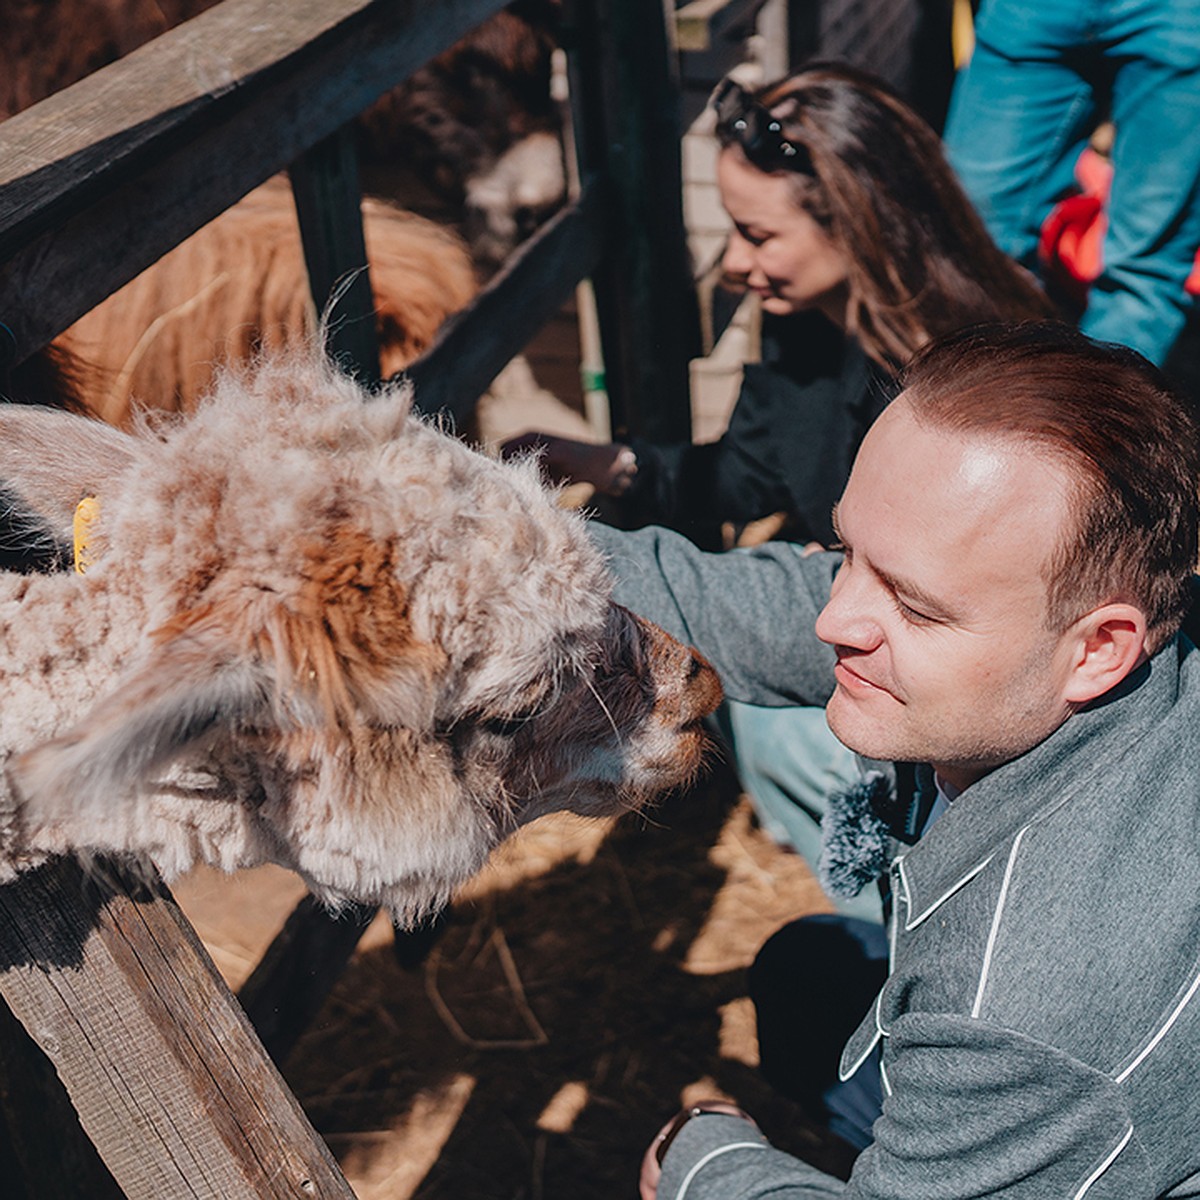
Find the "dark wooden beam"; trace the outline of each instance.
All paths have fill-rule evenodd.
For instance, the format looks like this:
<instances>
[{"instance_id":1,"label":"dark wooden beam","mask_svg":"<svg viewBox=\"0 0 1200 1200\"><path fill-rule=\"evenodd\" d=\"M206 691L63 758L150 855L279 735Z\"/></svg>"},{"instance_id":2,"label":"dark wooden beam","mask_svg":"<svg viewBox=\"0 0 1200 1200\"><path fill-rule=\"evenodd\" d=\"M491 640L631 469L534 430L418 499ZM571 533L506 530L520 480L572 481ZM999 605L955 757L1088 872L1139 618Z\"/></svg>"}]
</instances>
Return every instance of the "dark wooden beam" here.
<instances>
[{"instance_id":1,"label":"dark wooden beam","mask_svg":"<svg viewBox=\"0 0 1200 1200\"><path fill-rule=\"evenodd\" d=\"M421 412L448 414L461 424L470 416L478 399L506 363L566 303L576 284L597 266L603 254L607 191L595 177L585 180L579 198L563 209L522 246L465 310L452 316L442 327L433 346L404 372L413 383L415 405Z\"/></svg>"},{"instance_id":2,"label":"dark wooden beam","mask_svg":"<svg viewBox=\"0 0 1200 1200\"><path fill-rule=\"evenodd\" d=\"M502 0L289 0L284 20L277 0L227 0L66 90L0 124L0 319L13 333L13 360L20 362L179 242L352 118L376 98L502 7Z\"/></svg>"},{"instance_id":3,"label":"dark wooden beam","mask_svg":"<svg viewBox=\"0 0 1200 1200\"><path fill-rule=\"evenodd\" d=\"M621 437L637 434L662 443L689 441L691 428L689 361L701 353L699 313L682 212L680 103L676 65L669 41L663 5L656 0L566 0L562 36L568 55L576 143L582 173L601 173L609 184L605 251L593 275L614 435Z\"/></svg>"},{"instance_id":4,"label":"dark wooden beam","mask_svg":"<svg viewBox=\"0 0 1200 1200\"><path fill-rule=\"evenodd\" d=\"M380 382L379 347L363 229L357 152L353 127L346 125L302 154L289 169L311 292L317 312L327 320L326 352L343 369L370 387Z\"/></svg>"},{"instance_id":5,"label":"dark wooden beam","mask_svg":"<svg viewBox=\"0 0 1200 1200\"><path fill-rule=\"evenodd\" d=\"M301 1197L353 1200L353 1191L272 1064L196 936L160 882L127 879L112 864L98 863L88 872L64 858L0 888L0 994L54 1066L89 1137L128 1200L296 1200Z\"/></svg>"},{"instance_id":6,"label":"dark wooden beam","mask_svg":"<svg viewBox=\"0 0 1200 1200\"><path fill-rule=\"evenodd\" d=\"M349 961L361 937L378 910L374 907L356 905L337 915L330 914L316 898L309 894L301 899L241 989L237 997L268 1053L276 1063L282 1063L316 1016Z\"/></svg>"}]
</instances>

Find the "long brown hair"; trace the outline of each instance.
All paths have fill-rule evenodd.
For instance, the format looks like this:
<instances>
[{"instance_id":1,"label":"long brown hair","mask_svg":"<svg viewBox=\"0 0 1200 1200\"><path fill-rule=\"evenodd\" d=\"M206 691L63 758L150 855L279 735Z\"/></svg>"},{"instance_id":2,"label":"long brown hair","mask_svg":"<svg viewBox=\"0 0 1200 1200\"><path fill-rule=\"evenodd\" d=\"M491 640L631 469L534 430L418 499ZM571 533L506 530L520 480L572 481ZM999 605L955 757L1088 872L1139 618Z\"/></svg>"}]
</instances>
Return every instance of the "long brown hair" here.
<instances>
[{"instance_id":1,"label":"long brown hair","mask_svg":"<svg viewBox=\"0 0 1200 1200\"><path fill-rule=\"evenodd\" d=\"M1036 283L995 245L945 159L939 137L886 84L867 73L843 64L816 61L782 80L759 89L752 97L780 123L779 135L800 152L771 172L788 177L797 204L815 218L846 259L850 290L848 326L870 357L894 370L932 337L977 322L1053 316L1054 308ZM725 146L738 146L737 138L717 127Z\"/></svg>"}]
</instances>

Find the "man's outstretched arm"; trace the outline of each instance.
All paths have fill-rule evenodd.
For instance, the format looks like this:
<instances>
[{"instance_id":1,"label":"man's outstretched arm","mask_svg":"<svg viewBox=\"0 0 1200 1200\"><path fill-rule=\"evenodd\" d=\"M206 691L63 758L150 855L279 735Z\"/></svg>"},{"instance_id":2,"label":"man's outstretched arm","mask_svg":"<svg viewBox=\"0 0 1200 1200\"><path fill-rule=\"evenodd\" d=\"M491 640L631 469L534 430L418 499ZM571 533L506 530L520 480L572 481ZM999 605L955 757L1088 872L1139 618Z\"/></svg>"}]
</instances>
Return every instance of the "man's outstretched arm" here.
<instances>
[{"instance_id":1,"label":"man's outstretched arm","mask_svg":"<svg viewBox=\"0 0 1200 1200\"><path fill-rule=\"evenodd\" d=\"M1159 1191L1120 1086L1114 1079L1049 1046L1011 1030L957 1014L913 1013L897 1018L888 1034L893 1043L882 1115L874 1127L875 1143L863 1152L845 1184L768 1145L755 1126L734 1116L710 1115L688 1122L667 1149L654 1200L954 1200L985 1195L1003 1200L1038 1200L1087 1196L1088 1200L1151 1200Z\"/></svg>"},{"instance_id":2,"label":"man's outstretched arm","mask_svg":"<svg viewBox=\"0 0 1200 1200\"><path fill-rule=\"evenodd\" d=\"M781 542L725 553L704 553L682 536L656 526L628 533L593 521L589 533L605 551L618 582L614 599L636 613L656 623L678 638L696 647L720 673L727 697L745 703L767 706L824 705L833 691L833 650L818 640L813 629L842 557L832 553L804 554L800 546Z\"/></svg>"}]
</instances>

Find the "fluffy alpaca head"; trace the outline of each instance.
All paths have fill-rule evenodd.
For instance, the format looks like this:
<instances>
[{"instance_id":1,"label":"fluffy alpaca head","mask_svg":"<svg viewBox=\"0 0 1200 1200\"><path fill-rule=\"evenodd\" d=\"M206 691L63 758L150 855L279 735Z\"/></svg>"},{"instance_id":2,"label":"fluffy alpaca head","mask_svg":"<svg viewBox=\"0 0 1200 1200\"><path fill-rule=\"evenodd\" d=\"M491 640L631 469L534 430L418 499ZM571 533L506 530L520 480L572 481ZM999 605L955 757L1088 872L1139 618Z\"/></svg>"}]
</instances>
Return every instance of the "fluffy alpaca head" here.
<instances>
[{"instance_id":1,"label":"fluffy alpaca head","mask_svg":"<svg viewBox=\"0 0 1200 1200\"><path fill-rule=\"evenodd\" d=\"M201 854L230 865L229 848L206 849L196 833L219 803L236 806L240 865L270 859L296 869L326 898L383 902L403 917L424 911L480 866L493 844L519 824L554 809L604 813L639 805L694 773L703 749L699 721L720 698L712 668L660 631L610 603L610 580L578 517L557 507L530 464L497 463L408 414L408 397L398 388L371 399L314 355L275 360L241 376L227 375L191 418L132 437L106 430L114 473L106 478L92 423L64 414L35 414L60 466L77 434L87 459L76 466L100 498L99 559L86 576L41 581L125 628L131 649L114 677L94 679L94 702L40 744L17 746L8 771L26 825L76 831L74 848L148 850L170 874ZM219 781L196 799L171 773L199 766ZM21 496L24 468L0 458L0 473ZM121 846L103 842L104 828L126 830ZM0 441L21 415L0 417Z\"/></svg>"}]
</instances>

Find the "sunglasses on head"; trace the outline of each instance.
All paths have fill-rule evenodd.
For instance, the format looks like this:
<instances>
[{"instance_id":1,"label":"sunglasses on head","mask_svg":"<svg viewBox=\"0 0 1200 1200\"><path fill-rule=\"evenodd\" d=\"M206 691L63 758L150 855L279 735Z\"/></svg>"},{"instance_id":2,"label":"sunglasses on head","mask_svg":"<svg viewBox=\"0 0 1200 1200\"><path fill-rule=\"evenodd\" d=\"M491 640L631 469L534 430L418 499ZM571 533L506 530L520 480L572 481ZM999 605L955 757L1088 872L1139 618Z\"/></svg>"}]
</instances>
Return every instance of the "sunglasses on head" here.
<instances>
[{"instance_id":1,"label":"sunglasses on head","mask_svg":"<svg viewBox=\"0 0 1200 1200\"><path fill-rule=\"evenodd\" d=\"M725 144L737 144L751 163L767 172L783 169L814 174L812 162L806 149L784 138L781 122L732 79L725 79L718 86L709 101L717 116L717 137Z\"/></svg>"}]
</instances>

